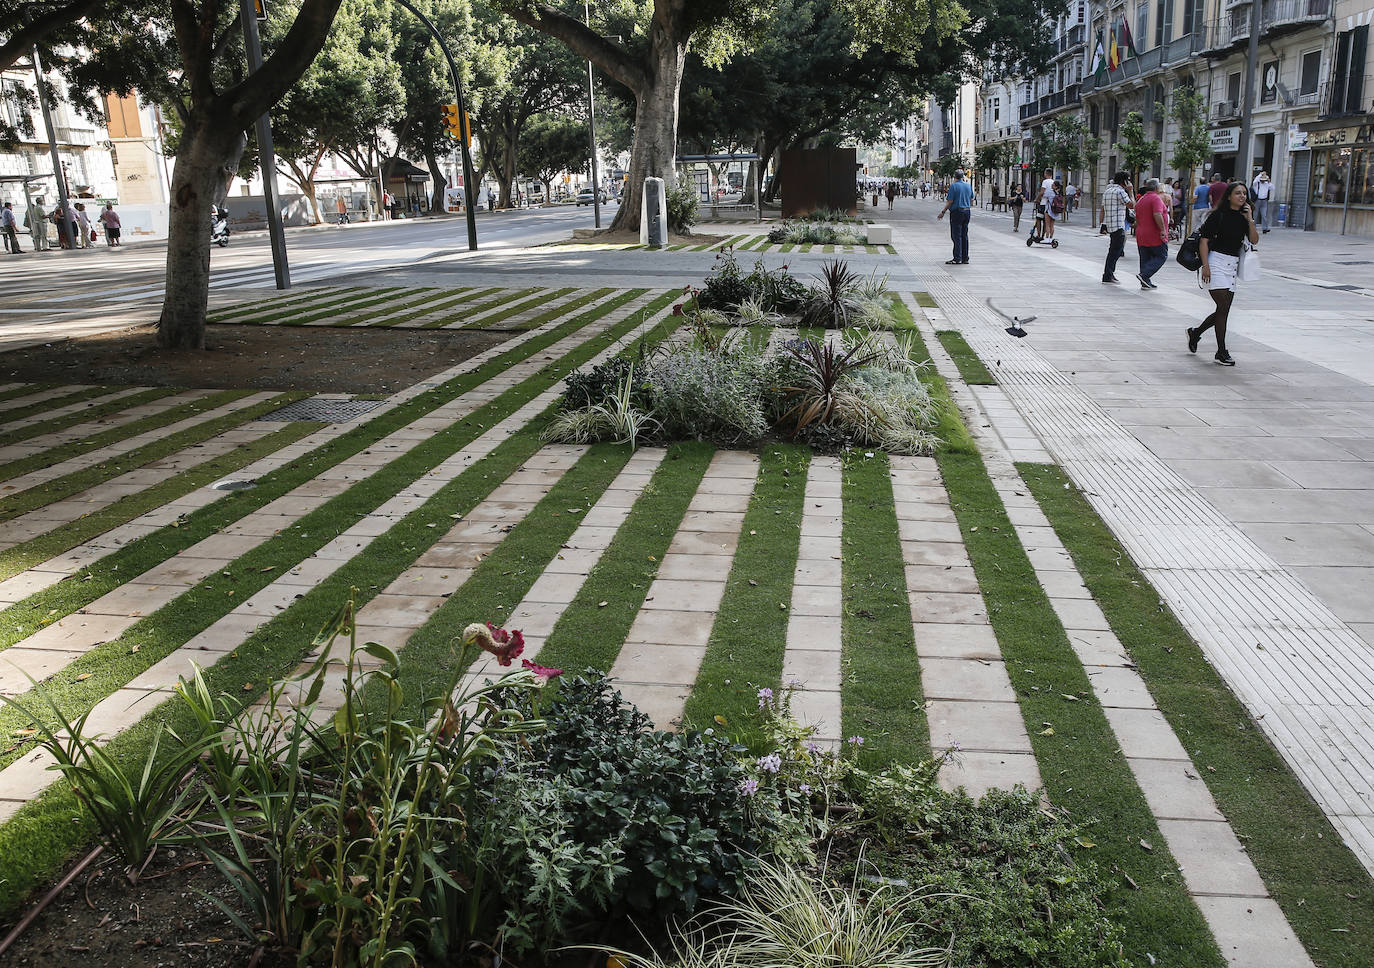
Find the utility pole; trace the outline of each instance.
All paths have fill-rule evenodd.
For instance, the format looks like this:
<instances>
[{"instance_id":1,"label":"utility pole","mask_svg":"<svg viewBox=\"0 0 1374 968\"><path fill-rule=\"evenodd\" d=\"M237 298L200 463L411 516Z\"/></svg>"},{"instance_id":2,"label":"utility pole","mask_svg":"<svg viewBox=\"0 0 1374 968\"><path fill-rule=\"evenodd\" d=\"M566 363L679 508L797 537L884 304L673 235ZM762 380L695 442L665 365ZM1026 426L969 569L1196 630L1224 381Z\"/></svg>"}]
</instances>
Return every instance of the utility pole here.
<instances>
[{"instance_id":1,"label":"utility pole","mask_svg":"<svg viewBox=\"0 0 1374 968\"><path fill-rule=\"evenodd\" d=\"M255 121L255 130L258 142L261 169L264 185L264 195L276 286L280 291L291 287L289 266L276 184L276 169L269 114L265 112ZM261 70L262 58L258 26L259 18L266 20L265 0L241 0L241 17L250 72Z\"/></svg>"},{"instance_id":2,"label":"utility pole","mask_svg":"<svg viewBox=\"0 0 1374 968\"><path fill-rule=\"evenodd\" d=\"M601 218L599 196L598 152L595 127L594 108L593 65L589 59L587 63L588 82L589 135L591 156L590 165L593 195L594 228L601 228ZM589 0L584 0L584 22L590 28Z\"/></svg>"},{"instance_id":3,"label":"utility pole","mask_svg":"<svg viewBox=\"0 0 1374 968\"><path fill-rule=\"evenodd\" d=\"M1244 93L1244 103L1241 113L1241 127L1234 180L1242 182L1248 190L1253 180L1253 174L1250 169L1253 162L1253 149L1252 120L1258 65L1258 49L1262 15L1262 0L1250 0L1251 11Z\"/></svg>"},{"instance_id":4,"label":"utility pole","mask_svg":"<svg viewBox=\"0 0 1374 968\"><path fill-rule=\"evenodd\" d=\"M43 74L37 46L32 47L32 57L42 115L47 132L54 179L56 183L59 202L59 217L65 225L64 235L68 238L71 248L76 248L72 224L69 218L69 203L65 176L60 159L57 145L56 130L53 123L50 104L45 90Z\"/></svg>"}]
</instances>

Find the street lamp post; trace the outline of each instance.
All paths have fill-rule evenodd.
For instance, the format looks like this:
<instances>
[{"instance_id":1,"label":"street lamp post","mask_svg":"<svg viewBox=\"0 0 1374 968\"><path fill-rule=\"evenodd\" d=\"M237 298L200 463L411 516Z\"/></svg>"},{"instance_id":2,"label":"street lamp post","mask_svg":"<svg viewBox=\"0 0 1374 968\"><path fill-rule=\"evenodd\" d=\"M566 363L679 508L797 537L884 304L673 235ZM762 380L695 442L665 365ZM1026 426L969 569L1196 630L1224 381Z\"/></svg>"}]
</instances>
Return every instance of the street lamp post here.
<instances>
[{"instance_id":1,"label":"street lamp post","mask_svg":"<svg viewBox=\"0 0 1374 968\"><path fill-rule=\"evenodd\" d=\"M593 200L594 228L601 228L601 218L599 196L598 152L595 127L594 108L593 65L589 59L587 63L588 83L589 133L591 157L590 162ZM589 0L584 0L584 20L590 28Z\"/></svg>"},{"instance_id":2,"label":"street lamp post","mask_svg":"<svg viewBox=\"0 0 1374 968\"><path fill-rule=\"evenodd\" d=\"M71 224L68 219L69 209L69 202L65 176L57 145L56 131L52 119L51 109L44 85L43 74L37 46L32 47L32 59L37 85L37 90L41 111L48 137L50 154L59 202L59 219L67 226L64 233L69 241L74 241Z\"/></svg>"},{"instance_id":3,"label":"street lamp post","mask_svg":"<svg viewBox=\"0 0 1374 968\"><path fill-rule=\"evenodd\" d=\"M430 19L407 0L396 0L401 6L419 19L438 43L446 59L454 86L459 119L465 130L468 125L466 103L459 72L452 54L442 35ZM460 137L464 185L464 194L469 251L476 251L478 247L475 217L475 187L469 146L465 138Z\"/></svg>"},{"instance_id":4,"label":"street lamp post","mask_svg":"<svg viewBox=\"0 0 1374 968\"><path fill-rule=\"evenodd\" d=\"M276 287L284 291L291 286L289 264L277 192L275 159L269 113L265 111L255 122L264 187L264 196ZM265 3L259 4L252 0L241 0L241 18L250 71L255 73L262 67L262 59L258 23L258 9L266 17Z\"/></svg>"}]
</instances>

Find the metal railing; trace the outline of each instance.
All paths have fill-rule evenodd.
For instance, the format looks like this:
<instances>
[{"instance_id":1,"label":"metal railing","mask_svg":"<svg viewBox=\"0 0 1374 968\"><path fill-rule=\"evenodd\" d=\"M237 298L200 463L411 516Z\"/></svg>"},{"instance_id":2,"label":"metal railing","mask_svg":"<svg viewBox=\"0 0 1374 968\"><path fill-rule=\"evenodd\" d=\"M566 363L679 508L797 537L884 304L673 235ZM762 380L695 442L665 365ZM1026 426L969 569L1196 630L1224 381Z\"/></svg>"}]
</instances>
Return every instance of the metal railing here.
<instances>
[{"instance_id":1,"label":"metal railing","mask_svg":"<svg viewBox=\"0 0 1374 968\"><path fill-rule=\"evenodd\" d=\"M1222 101L1212 105L1211 117L1213 121L1219 121L1238 120L1242 114L1240 103L1233 101Z\"/></svg>"},{"instance_id":2,"label":"metal railing","mask_svg":"<svg viewBox=\"0 0 1374 968\"><path fill-rule=\"evenodd\" d=\"M1333 0L1263 0L1261 10L1261 37L1309 24L1323 22L1331 16ZM1208 22L1203 29L1203 39L1197 53L1216 55L1248 42L1252 15L1250 1L1231 6L1220 18Z\"/></svg>"},{"instance_id":3,"label":"metal railing","mask_svg":"<svg viewBox=\"0 0 1374 968\"><path fill-rule=\"evenodd\" d=\"M1333 78L1325 87L1324 95L1320 100L1322 117L1337 117L1359 115L1369 112L1374 112L1374 75L1365 75L1352 86L1348 78Z\"/></svg>"},{"instance_id":4,"label":"metal railing","mask_svg":"<svg viewBox=\"0 0 1374 968\"><path fill-rule=\"evenodd\" d=\"M1062 90L1042 97L1019 107L1019 117L1022 122L1054 110L1078 104L1082 102L1082 91L1081 82L1076 82L1067 86Z\"/></svg>"}]
</instances>

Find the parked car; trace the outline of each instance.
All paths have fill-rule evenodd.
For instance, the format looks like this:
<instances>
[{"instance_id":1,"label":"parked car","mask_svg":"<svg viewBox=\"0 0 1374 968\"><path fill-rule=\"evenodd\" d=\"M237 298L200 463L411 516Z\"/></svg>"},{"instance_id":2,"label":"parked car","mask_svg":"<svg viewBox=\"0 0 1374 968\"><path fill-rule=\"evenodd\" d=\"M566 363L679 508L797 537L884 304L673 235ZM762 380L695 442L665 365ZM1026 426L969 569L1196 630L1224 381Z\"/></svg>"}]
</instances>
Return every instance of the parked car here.
<instances>
[{"instance_id":1,"label":"parked car","mask_svg":"<svg viewBox=\"0 0 1374 968\"><path fill-rule=\"evenodd\" d=\"M593 204L593 190L590 188L585 188L579 191L576 204L579 206ZM600 197L599 200L601 204L605 204L609 201L606 192L602 189L599 193Z\"/></svg>"}]
</instances>

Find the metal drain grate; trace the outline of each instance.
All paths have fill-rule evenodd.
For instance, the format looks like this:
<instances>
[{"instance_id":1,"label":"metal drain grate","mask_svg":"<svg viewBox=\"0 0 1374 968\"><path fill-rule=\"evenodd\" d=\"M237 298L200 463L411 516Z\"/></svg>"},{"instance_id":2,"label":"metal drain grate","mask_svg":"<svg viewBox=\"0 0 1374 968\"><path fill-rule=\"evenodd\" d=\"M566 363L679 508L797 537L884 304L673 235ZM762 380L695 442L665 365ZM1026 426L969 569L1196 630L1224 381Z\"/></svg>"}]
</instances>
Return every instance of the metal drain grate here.
<instances>
[{"instance_id":1,"label":"metal drain grate","mask_svg":"<svg viewBox=\"0 0 1374 968\"><path fill-rule=\"evenodd\" d=\"M287 405L277 410L256 418L259 421L315 421L331 423L347 422L380 406L383 401L328 398L308 398Z\"/></svg>"}]
</instances>

